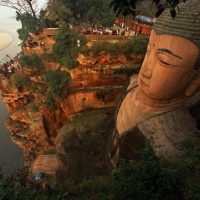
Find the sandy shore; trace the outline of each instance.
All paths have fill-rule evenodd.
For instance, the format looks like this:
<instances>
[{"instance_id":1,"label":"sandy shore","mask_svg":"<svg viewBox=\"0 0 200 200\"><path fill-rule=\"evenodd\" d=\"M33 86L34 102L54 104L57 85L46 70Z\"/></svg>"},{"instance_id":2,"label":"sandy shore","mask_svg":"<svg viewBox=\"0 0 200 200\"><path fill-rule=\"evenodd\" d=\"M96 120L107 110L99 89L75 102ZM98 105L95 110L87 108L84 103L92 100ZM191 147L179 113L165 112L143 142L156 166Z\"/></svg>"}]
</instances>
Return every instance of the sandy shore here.
<instances>
[{"instance_id":1,"label":"sandy shore","mask_svg":"<svg viewBox=\"0 0 200 200\"><path fill-rule=\"evenodd\" d=\"M14 38L12 34L5 32L0 32L0 50L7 48L14 40Z\"/></svg>"},{"instance_id":2,"label":"sandy shore","mask_svg":"<svg viewBox=\"0 0 200 200\"><path fill-rule=\"evenodd\" d=\"M16 31L15 32L11 32L6 30L7 31L1 31L0 29L0 64L9 60L9 57L14 57L21 51L21 47L17 45L20 40L18 39L18 35Z\"/></svg>"}]
</instances>

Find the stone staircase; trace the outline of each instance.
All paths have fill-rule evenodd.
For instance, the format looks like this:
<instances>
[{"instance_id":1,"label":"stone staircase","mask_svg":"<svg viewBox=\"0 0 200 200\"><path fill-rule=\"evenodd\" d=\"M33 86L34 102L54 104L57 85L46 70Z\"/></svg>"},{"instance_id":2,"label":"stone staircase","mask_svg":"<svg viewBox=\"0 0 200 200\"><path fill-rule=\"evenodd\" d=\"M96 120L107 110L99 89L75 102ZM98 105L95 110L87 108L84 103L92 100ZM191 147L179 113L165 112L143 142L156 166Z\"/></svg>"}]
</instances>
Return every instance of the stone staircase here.
<instances>
[{"instance_id":1,"label":"stone staircase","mask_svg":"<svg viewBox=\"0 0 200 200\"><path fill-rule=\"evenodd\" d=\"M2 99L5 104L10 103L14 103L25 98L23 97L28 93L19 93L17 94L14 93L10 94L3 94Z\"/></svg>"}]
</instances>

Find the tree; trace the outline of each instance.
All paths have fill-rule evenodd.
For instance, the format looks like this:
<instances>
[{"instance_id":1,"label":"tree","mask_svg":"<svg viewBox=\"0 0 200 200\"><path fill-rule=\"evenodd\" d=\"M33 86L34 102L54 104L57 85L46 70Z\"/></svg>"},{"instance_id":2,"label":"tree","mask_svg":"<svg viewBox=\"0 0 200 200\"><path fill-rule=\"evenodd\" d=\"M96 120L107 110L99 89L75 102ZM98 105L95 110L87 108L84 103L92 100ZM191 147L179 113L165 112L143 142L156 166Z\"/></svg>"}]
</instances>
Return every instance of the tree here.
<instances>
[{"instance_id":1,"label":"tree","mask_svg":"<svg viewBox=\"0 0 200 200\"><path fill-rule=\"evenodd\" d=\"M157 9L155 4L152 4L152 0L144 0L146 1L142 1L138 2L137 7L138 9L140 13L141 11L141 14L146 16L149 17L154 18L156 13L156 9Z\"/></svg>"},{"instance_id":2,"label":"tree","mask_svg":"<svg viewBox=\"0 0 200 200\"><path fill-rule=\"evenodd\" d=\"M17 21L21 21L22 27L22 28L17 30L18 34L19 34L19 38L24 41L29 37L30 37L30 33L35 33L37 34L43 27L43 21L38 18L34 18L34 16L33 16L29 13L28 12L21 14L17 11L16 13L17 13L16 19Z\"/></svg>"},{"instance_id":3,"label":"tree","mask_svg":"<svg viewBox=\"0 0 200 200\"><path fill-rule=\"evenodd\" d=\"M72 20L73 22L72 16L72 12L70 8L68 8L62 4L61 5L60 1L53 0L49 0L47 4L47 5L46 9L41 11L41 18L45 20L45 21L49 21L51 23L57 24L57 23L65 21L66 22L71 23Z\"/></svg>"},{"instance_id":4,"label":"tree","mask_svg":"<svg viewBox=\"0 0 200 200\"><path fill-rule=\"evenodd\" d=\"M82 47L86 45L86 40L85 36L79 34L78 32L70 30L67 26L68 25L63 25L59 30L58 34L55 37L55 43L53 46L53 51L56 57L56 58L60 64L65 66L69 69L71 69L75 68L78 64L77 60L76 59L78 54Z\"/></svg>"},{"instance_id":5,"label":"tree","mask_svg":"<svg viewBox=\"0 0 200 200\"><path fill-rule=\"evenodd\" d=\"M45 78L45 82L48 86L51 92L52 95L53 93L53 96L61 98L63 94L63 92L65 88L69 83L71 79L70 74L66 71L61 71L57 70L59 71L47 71L46 74Z\"/></svg>"},{"instance_id":6,"label":"tree","mask_svg":"<svg viewBox=\"0 0 200 200\"><path fill-rule=\"evenodd\" d=\"M29 56L25 55L22 56L20 62L21 66L24 67L34 70L38 70L36 71L41 72L43 68L42 62L41 58L37 55L35 54L33 54Z\"/></svg>"},{"instance_id":7,"label":"tree","mask_svg":"<svg viewBox=\"0 0 200 200\"><path fill-rule=\"evenodd\" d=\"M109 7L111 8L113 7L114 12L118 17L121 13L124 17L125 16L132 14L134 17L136 13L136 7L138 2L140 1L141 2L145 0L112 0ZM163 4L163 1L161 0L152 0L152 4L155 4L157 7L156 17L157 17L162 14L162 13L166 8L170 8L170 12L172 17L174 18L176 15L176 9L179 3L184 2L186 2L186 0L165 0Z\"/></svg>"},{"instance_id":8,"label":"tree","mask_svg":"<svg viewBox=\"0 0 200 200\"><path fill-rule=\"evenodd\" d=\"M79 13L78 5L79 5L81 0L61 0L62 4L68 8L70 8L73 12L73 16L76 20L77 16L81 13Z\"/></svg>"},{"instance_id":9,"label":"tree","mask_svg":"<svg viewBox=\"0 0 200 200\"><path fill-rule=\"evenodd\" d=\"M11 0L0 0L0 5L3 6L8 7L15 10L16 12L16 19L17 21L21 21L22 27L22 28L17 30L17 31L19 34L19 38L24 41L30 36L30 33L36 33L43 27L43 23L42 22L39 18L38 15L39 14L38 12L37 1L35 0L17 0L19 1Z\"/></svg>"},{"instance_id":10,"label":"tree","mask_svg":"<svg viewBox=\"0 0 200 200\"><path fill-rule=\"evenodd\" d=\"M87 14L86 12L86 17L92 25L93 24L100 26L112 26L115 22L115 18L114 13L110 12L109 7L109 3L111 3L107 0L102 0L102 2L100 3L97 1L93 1L88 5Z\"/></svg>"},{"instance_id":11,"label":"tree","mask_svg":"<svg viewBox=\"0 0 200 200\"><path fill-rule=\"evenodd\" d=\"M117 15L115 16L119 16L120 14L124 16L130 15L132 15L130 14L135 15L136 7L136 3L139 1L137 0L111 0L110 6L109 6L110 8L113 7L114 13Z\"/></svg>"},{"instance_id":12,"label":"tree","mask_svg":"<svg viewBox=\"0 0 200 200\"><path fill-rule=\"evenodd\" d=\"M64 5L68 8L69 8L73 11L73 15L75 20L79 20L87 22L89 21L91 25L92 24L96 24L100 25L100 24L104 26L108 26L112 25L115 21L115 17L113 12L109 9L110 0L75 0L62 0L63 5Z\"/></svg>"},{"instance_id":13,"label":"tree","mask_svg":"<svg viewBox=\"0 0 200 200\"><path fill-rule=\"evenodd\" d=\"M154 200L178 200L183 199L184 177L184 171L182 167L177 163L170 162L163 160L159 160L156 156L150 142L147 142L144 149L137 152L138 161L131 160L128 162L123 159L119 159L119 168L112 171L112 178L114 179L116 187L114 191L115 195L116 195L114 199L119 200L129 199L132 200L136 199L139 200L147 200L145 199Z\"/></svg>"}]
</instances>

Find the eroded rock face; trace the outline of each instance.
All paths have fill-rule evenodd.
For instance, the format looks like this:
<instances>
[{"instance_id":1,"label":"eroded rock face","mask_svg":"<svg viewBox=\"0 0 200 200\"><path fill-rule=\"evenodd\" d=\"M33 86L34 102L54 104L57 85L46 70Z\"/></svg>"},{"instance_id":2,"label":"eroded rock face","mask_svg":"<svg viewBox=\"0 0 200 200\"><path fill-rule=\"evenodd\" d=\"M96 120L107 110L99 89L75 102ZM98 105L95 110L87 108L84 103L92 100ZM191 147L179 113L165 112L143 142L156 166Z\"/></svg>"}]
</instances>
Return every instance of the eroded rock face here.
<instances>
[{"instance_id":1,"label":"eroded rock face","mask_svg":"<svg viewBox=\"0 0 200 200\"><path fill-rule=\"evenodd\" d=\"M60 130L57 136L56 141L56 146L59 164L60 168L65 170L66 178L74 180L80 181L87 178L91 178L98 175L106 175L108 172L110 167L108 162L107 155L108 144L107 141L111 134L114 123L114 109L96 109L98 110L84 112L79 116L74 117L71 123L65 124Z\"/></svg>"},{"instance_id":2,"label":"eroded rock face","mask_svg":"<svg viewBox=\"0 0 200 200\"><path fill-rule=\"evenodd\" d=\"M58 132L63 125L70 122L77 115L81 114L86 111L100 109L115 108L119 101L124 90L125 85L129 82L129 78L132 73L137 72L143 59L141 55L135 56L131 56L128 61L124 55L107 54L102 52L97 56L85 55L79 54L78 58L79 64L75 69L70 70L58 63L53 62L43 61L44 72L38 72L36 70L25 68L20 68L16 67L15 73L11 74L6 78L0 80L0 87L3 94L3 100L9 110L10 116L6 123L6 125L12 134L11 139L24 150L25 160L25 165L29 166L36 157L50 151L55 151L55 142ZM52 110L47 102L47 94L50 89L45 82L45 71L52 70L68 71L71 77L71 82L67 84L63 91L64 94L62 98L52 97L56 107ZM39 45L32 48L23 49L24 55L51 53L53 43L53 37L46 36L44 31L41 36L44 36L45 48L45 52ZM104 171L105 167L104 163L98 163L96 169ZM99 124L94 125L92 129L96 138L95 128L99 129L99 127L102 122L99 118ZM34 40L38 40L40 36L33 36ZM89 176L87 173L83 173L82 177ZM100 138L105 136L102 132ZM77 149L75 154L79 154ZM103 115L101 120L105 119ZM86 136L86 144L88 138Z\"/></svg>"},{"instance_id":3,"label":"eroded rock face","mask_svg":"<svg viewBox=\"0 0 200 200\"><path fill-rule=\"evenodd\" d=\"M53 112L46 103L46 93L48 88L44 81L45 74L37 73L37 71L28 69L16 69L14 74L12 74L6 79L2 79L0 84L3 92L3 100L7 107L10 113L10 116L6 123L7 128L12 132L11 140L14 142L24 150L25 160L25 165L30 166L31 162L39 155L52 150L55 150L55 139L61 127L65 124L71 121L74 116L85 111L103 108L113 108L117 106L123 92L125 86L129 80L129 73L125 73L127 68L128 72L131 69L137 70L139 66L128 66L128 68L122 59L117 61L113 65L106 61L105 63L101 60L101 64L98 63L93 65L80 65L69 72L72 80L69 85L66 86L66 93L70 93L62 99L54 98L56 107ZM45 62L45 68L48 70L53 70L57 69L62 70L67 70L64 66L60 67L59 63L49 63ZM26 81L23 85L20 81L20 87L19 89L16 83L16 78L20 80L21 76ZM100 59L106 59L103 55Z\"/></svg>"}]
</instances>

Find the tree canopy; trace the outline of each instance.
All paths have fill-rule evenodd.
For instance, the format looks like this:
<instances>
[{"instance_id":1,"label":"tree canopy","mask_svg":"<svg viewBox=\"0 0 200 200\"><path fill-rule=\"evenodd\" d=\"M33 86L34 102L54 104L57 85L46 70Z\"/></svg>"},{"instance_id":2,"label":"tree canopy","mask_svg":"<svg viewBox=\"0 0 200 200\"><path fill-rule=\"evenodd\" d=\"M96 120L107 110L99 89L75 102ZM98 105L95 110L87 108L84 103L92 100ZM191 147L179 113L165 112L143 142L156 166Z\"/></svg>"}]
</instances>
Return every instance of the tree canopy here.
<instances>
[{"instance_id":1,"label":"tree canopy","mask_svg":"<svg viewBox=\"0 0 200 200\"><path fill-rule=\"evenodd\" d=\"M112 25L115 21L115 16L113 12L109 8L110 0L95 0L97 1L91 0L75 0L77 1L71 0L61 0L64 6L65 6L73 11L73 16L76 21L81 21L88 22L91 24L101 25L104 26L108 26Z\"/></svg>"},{"instance_id":2,"label":"tree canopy","mask_svg":"<svg viewBox=\"0 0 200 200\"><path fill-rule=\"evenodd\" d=\"M64 24L59 30L58 34L55 37L55 43L53 46L53 53L55 54L56 58L60 64L65 66L69 69L71 69L75 68L78 64L77 60L76 59L79 52L81 48L85 45L86 45L86 40L85 36L81 35L76 31L73 31L69 29L67 25Z\"/></svg>"},{"instance_id":3,"label":"tree canopy","mask_svg":"<svg viewBox=\"0 0 200 200\"><path fill-rule=\"evenodd\" d=\"M70 74L66 71L62 71L59 70L55 71L47 71L45 77L44 82L48 85L49 89L49 90L54 97L58 97L59 98L63 97L64 93L65 92L63 92L66 87L69 83L71 79Z\"/></svg>"},{"instance_id":4,"label":"tree canopy","mask_svg":"<svg viewBox=\"0 0 200 200\"><path fill-rule=\"evenodd\" d=\"M79 183L67 180L64 184L55 181L46 183L44 188L41 186L40 182L33 182L31 178L27 179L28 171L26 170L21 170L6 178L0 170L0 195L2 199L22 200L31 199L37 200L46 199L52 200L57 199L66 199L71 200L78 199L82 200L86 199L125 200L127 199L132 200L165 200L198 200L200 197L200 190L199 186L200 176L200 164L199 160L200 152L200 132L196 131L196 139L193 141L185 141L182 146L184 154L183 158L183 162L171 162L158 159L155 155L149 141L143 150L137 152L138 154L138 162L133 161L127 162L123 159L119 159L119 167L112 171L111 175L106 177L97 177L91 180L84 180L83 182Z\"/></svg>"},{"instance_id":5,"label":"tree canopy","mask_svg":"<svg viewBox=\"0 0 200 200\"><path fill-rule=\"evenodd\" d=\"M146 1L144 0L111 0L110 6L108 7L113 8L113 10L116 15L117 16L121 15L120 14L124 16L131 15L131 14L135 16L137 11L136 8L138 3L141 2ZM167 8L169 8L172 17L175 18L176 14L176 9L179 3L188 1L186 0L152 0L152 4L155 4L157 8L157 11L155 15L157 17L162 14L163 11Z\"/></svg>"},{"instance_id":6,"label":"tree canopy","mask_svg":"<svg viewBox=\"0 0 200 200\"><path fill-rule=\"evenodd\" d=\"M0 0L0 6L3 6L8 7L15 10L16 12L16 20L21 22L22 28L17 30L20 39L25 41L30 35L30 33L36 33L43 27L43 23L42 22L39 18L39 10L37 4L37 0L17 0L19 1L11 0Z\"/></svg>"}]
</instances>

